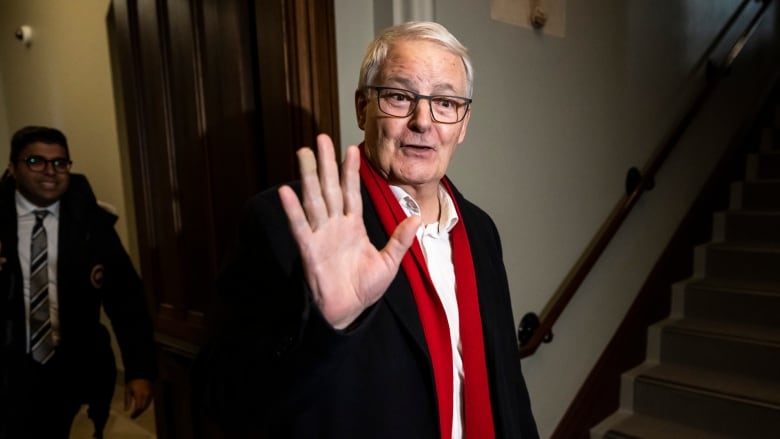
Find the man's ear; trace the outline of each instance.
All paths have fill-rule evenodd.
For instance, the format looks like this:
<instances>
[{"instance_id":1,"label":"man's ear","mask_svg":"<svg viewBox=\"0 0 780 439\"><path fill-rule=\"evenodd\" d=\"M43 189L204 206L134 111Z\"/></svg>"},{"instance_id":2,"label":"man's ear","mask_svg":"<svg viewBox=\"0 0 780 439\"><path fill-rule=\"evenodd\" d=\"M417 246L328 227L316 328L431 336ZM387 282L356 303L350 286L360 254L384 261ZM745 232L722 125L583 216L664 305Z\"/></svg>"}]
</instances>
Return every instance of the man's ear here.
<instances>
[{"instance_id":1,"label":"man's ear","mask_svg":"<svg viewBox=\"0 0 780 439\"><path fill-rule=\"evenodd\" d=\"M358 127L362 130L365 130L366 116L366 112L368 103L368 99L364 92L359 89L355 91L355 107Z\"/></svg>"},{"instance_id":2,"label":"man's ear","mask_svg":"<svg viewBox=\"0 0 780 439\"><path fill-rule=\"evenodd\" d=\"M461 123L460 131L458 136L458 140L457 144L461 144L465 138L466 133L470 119L471 112L471 108L469 108L464 118L464 119Z\"/></svg>"}]
</instances>

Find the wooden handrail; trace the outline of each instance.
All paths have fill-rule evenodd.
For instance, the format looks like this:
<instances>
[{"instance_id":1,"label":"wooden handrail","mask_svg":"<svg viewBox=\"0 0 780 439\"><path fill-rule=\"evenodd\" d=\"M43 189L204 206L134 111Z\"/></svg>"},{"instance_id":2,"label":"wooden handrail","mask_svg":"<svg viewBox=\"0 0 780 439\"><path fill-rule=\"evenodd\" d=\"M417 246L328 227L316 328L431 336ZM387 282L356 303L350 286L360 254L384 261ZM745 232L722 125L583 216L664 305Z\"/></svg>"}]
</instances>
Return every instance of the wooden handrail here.
<instances>
[{"instance_id":1,"label":"wooden handrail","mask_svg":"<svg viewBox=\"0 0 780 439\"><path fill-rule=\"evenodd\" d=\"M758 0L763 3L746 29L735 42L721 64L708 63L708 80L703 89L694 100L691 106L671 132L666 137L650 158L641 172L632 170L636 180L627 186L627 194L621 198L583 252L543 310L540 317L532 313L527 314L522 318L518 331L520 342L520 357L525 358L535 353L541 343L552 341L552 328L557 320L624 221L644 191L653 187L655 175L674 148L716 86L726 74L748 40L755 30L772 0ZM756 0L744 0L740 5L716 39L721 39L726 33L726 29L734 24L748 3ZM708 50L713 52L717 44L712 44Z\"/></svg>"}]
</instances>

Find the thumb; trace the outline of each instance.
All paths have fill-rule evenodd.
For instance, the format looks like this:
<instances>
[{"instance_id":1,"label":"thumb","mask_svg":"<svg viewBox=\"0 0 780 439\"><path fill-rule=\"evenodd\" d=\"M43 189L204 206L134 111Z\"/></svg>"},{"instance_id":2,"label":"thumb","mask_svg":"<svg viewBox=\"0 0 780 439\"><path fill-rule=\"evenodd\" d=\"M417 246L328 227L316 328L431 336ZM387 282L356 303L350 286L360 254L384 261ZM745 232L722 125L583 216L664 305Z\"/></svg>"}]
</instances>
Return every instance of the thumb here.
<instances>
[{"instance_id":1,"label":"thumb","mask_svg":"<svg viewBox=\"0 0 780 439\"><path fill-rule=\"evenodd\" d=\"M401 222L394 231L387 244L382 251L393 263L398 268L404 255L412 244L417 230L421 223L421 217L416 215L411 215Z\"/></svg>"}]
</instances>

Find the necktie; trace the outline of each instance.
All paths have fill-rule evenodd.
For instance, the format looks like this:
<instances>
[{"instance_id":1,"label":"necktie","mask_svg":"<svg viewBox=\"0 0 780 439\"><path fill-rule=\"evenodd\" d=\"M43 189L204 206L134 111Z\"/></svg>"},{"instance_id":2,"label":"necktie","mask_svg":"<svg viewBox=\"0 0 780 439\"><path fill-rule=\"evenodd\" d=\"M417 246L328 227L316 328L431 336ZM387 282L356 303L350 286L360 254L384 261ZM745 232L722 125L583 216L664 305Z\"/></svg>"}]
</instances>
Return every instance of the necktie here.
<instances>
[{"instance_id":1,"label":"necktie","mask_svg":"<svg viewBox=\"0 0 780 439\"><path fill-rule=\"evenodd\" d=\"M43 222L48 210L35 210L36 221L32 231L30 265L30 352L35 361L44 364L52 357L54 348L49 308L47 234Z\"/></svg>"}]
</instances>

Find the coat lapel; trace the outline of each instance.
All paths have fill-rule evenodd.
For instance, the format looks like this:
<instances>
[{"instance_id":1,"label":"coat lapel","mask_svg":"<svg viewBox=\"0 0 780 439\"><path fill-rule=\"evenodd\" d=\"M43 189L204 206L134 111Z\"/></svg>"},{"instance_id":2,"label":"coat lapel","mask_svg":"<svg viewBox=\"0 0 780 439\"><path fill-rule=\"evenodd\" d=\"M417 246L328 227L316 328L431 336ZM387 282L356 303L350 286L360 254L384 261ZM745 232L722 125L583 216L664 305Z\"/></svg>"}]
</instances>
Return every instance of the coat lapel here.
<instances>
[{"instance_id":1,"label":"coat lapel","mask_svg":"<svg viewBox=\"0 0 780 439\"><path fill-rule=\"evenodd\" d=\"M430 358L421 322L410 286L403 269L399 268L398 273L384 295L382 300L396 317L410 335L427 358ZM364 220L367 232L371 242L379 249L385 246L389 238L380 222L367 191L362 188Z\"/></svg>"}]
</instances>

